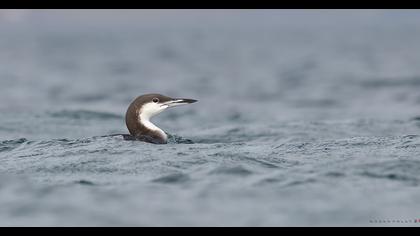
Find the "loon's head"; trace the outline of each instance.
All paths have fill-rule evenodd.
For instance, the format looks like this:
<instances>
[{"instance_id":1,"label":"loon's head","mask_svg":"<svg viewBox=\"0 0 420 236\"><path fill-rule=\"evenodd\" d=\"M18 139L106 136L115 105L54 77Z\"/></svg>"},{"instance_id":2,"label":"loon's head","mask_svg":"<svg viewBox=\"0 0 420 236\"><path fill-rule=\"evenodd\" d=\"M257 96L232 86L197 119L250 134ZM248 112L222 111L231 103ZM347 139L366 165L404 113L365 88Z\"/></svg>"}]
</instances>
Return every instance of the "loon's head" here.
<instances>
[{"instance_id":1,"label":"loon's head","mask_svg":"<svg viewBox=\"0 0 420 236\"><path fill-rule=\"evenodd\" d=\"M173 98L169 97L159 94L146 94L138 97L130 104L126 113L126 124L129 131L131 135L135 137L144 136L154 139L159 143L166 143L167 139L166 133L149 121L152 117L171 107L193 103L197 101L193 99L177 98Z\"/></svg>"}]
</instances>

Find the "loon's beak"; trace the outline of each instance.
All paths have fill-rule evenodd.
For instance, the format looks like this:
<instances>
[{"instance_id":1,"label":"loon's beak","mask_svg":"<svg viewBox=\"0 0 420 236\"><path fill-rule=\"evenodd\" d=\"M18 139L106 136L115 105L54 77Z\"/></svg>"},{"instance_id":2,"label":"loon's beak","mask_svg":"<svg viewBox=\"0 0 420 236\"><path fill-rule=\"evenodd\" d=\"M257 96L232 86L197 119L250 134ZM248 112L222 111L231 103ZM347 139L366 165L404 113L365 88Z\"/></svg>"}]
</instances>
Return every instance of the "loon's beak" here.
<instances>
[{"instance_id":1,"label":"loon's beak","mask_svg":"<svg viewBox=\"0 0 420 236\"><path fill-rule=\"evenodd\" d=\"M162 104L163 105L167 105L165 106L172 107L182 105L189 104L197 102L197 100L191 99L177 98L175 98L171 100Z\"/></svg>"}]
</instances>

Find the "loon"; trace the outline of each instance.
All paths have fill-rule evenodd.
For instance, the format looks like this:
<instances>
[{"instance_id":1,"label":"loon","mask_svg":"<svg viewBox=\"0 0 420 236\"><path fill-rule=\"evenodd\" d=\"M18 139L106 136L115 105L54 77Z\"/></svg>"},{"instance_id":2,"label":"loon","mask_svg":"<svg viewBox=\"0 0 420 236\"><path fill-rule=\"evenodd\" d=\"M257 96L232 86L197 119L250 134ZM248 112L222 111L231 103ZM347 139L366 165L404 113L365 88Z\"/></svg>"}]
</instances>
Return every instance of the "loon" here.
<instances>
[{"instance_id":1,"label":"loon","mask_svg":"<svg viewBox=\"0 0 420 236\"><path fill-rule=\"evenodd\" d=\"M124 139L129 140L137 140L157 144L166 144L168 139L168 134L151 122L150 119L154 116L171 107L193 103L198 101L193 99L177 98L173 98L159 94L146 94L137 97L128 107L125 118L127 128L128 128L130 135L124 135Z\"/></svg>"}]
</instances>

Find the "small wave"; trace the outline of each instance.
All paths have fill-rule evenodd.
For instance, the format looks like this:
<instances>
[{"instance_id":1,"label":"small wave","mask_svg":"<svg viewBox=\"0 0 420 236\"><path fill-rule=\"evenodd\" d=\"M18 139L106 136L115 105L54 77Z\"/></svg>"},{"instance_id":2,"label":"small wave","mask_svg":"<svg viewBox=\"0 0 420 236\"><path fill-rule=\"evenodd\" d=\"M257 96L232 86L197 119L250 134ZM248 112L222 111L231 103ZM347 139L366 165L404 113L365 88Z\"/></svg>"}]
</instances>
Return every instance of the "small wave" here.
<instances>
[{"instance_id":1,"label":"small wave","mask_svg":"<svg viewBox=\"0 0 420 236\"><path fill-rule=\"evenodd\" d=\"M15 148L21 144L24 143L28 141L26 138L21 138L17 139L1 141L0 144L0 152L5 151L11 150Z\"/></svg>"},{"instance_id":2,"label":"small wave","mask_svg":"<svg viewBox=\"0 0 420 236\"><path fill-rule=\"evenodd\" d=\"M364 81L360 83L360 86L367 89L390 88L401 87L416 87L420 86L420 77L407 77L403 78L383 78L371 79Z\"/></svg>"},{"instance_id":3,"label":"small wave","mask_svg":"<svg viewBox=\"0 0 420 236\"><path fill-rule=\"evenodd\" d=\"M415 116L417 117L412 117L414 118L410 119L410 121L415 122L416 126L420 127L420 116Z\"/></svg>"},{"instance_id":4,"label":"small wave","mask_svg":"<svg viewBox=\"0 0 420 236\"><path fill-rule=\"evenodd\" d=\"M74 183L87 186L95 186L96 184L91 181L85 180L77 180L79 181L74 181Z\"/></svg>"},{"instance_id":5,"label":"small wave","mask_svg":"<svg viewBox=\"0 0 420 236\"><path fill-rule=\"evenodd\" d=\"M111 119L120 119L124 118L120 115L118 115L111 113L94 111L82 110L61 110L63 111L53 112L49 114L53 117L60 118L81 119L83 120L92 119L106 120Z\"/></svg>"},{"instance_id":6,"label":"small wave","mask_svg":"<svg viewBox=\"0 0 420 236\"><path fill-rule=\"evenodd\" d=\"M361 167L362 170L360 174L367 177L385 179L399 181L415 185L418 185L420 180L418 177L418 173L420 172L420 161L410 160L397 160L393 161L389 161L378 163L367 164Z\"/></svg>"},{"instance_id":7,"label":"small wave","mask_svg":"<svg viewBox=\"0 0 420 236\"><path fill-rule=\"evenodd\" d=\"M171 174L161 177L157 178L152 180L152 182L162 183L166 183L170 184L175 183L182 183L186 182L191 179L190 178L189 175L181 173L173 173L175 174Z\"/></svg>"},{"instance_id":8,"label":"small wave","mask_svg":"<svg viewBox=\"0 0 420 236\"><path fill-rule=\"evenodd\" d=\"M167 143L170 144L194 144L194 142L192 140L184 138L180 136L176 135L168 134L168 138ZM103 137L122 136L124 140L131 141L140 141L144 142L140 137L140 139L129 134L112 134L110 135L100 136ZM156 144L160 142L156 140ZM154 141L152 137L152 140L154 143L155 139ZM149 139L147 136L146 139Z\"/></svg>"},{"instance_id":9,"label":"small wave","mask_svg":"<svg viewBox=\"0 0 420 236\"><path fill-rule=\"evenodd\" d=\"M247 176L253 174L253 172L241 166L235 166L231 167L218 167L209 172L209 174L223 174L230 175Z\"/></svg>"},{"instance_id":10,"label":"small wave","mask_svg":"<svg viewBox=\"0 0 420 236\"><path fill-rule=\"evenodd\" d=\"M279 186L287 188L288 187L292 187L304 185L308 185L313 184L318 182L320 181L316 179L311 177L296 177L292 178L281 175L279 176L273 176L264 178L256 182L255 184L259 186L260 185L267 185L278 184Z\"/></svg>"},{"instance_id":11,"label":"small wave","mask_svg":"<svg viewBox=\"0 0 420 236\"><path fill-rule=\"evenodd\" d=\"M308 179L298 180L294 180L289 182L285 184L285 187L290 187L294 186L310 184L318 182L316 181L318 180L311 178L306 178Z\"/></svg>"},{"instance_id":12,"label":"small wave","mask_svg":"<svg viewBox=\"0 0 420 236\"><path fill-rule=\"evenodd\" d=\"M344 177L347 175L343 172L335 171L330 171L324 174L324 175L328 177L339 178Z\"/></svg>"},{"instance_id":13,"label":"small wave","mask_svg":"<svg viewBox=\"0 0 420 236\"><path fill-rule=\"evenodd\" d=\"M72 100L82 102L90 102L104 100L109 97L105 94L78 94L78 95L73 97Z\"/></svg>"},{"instance_id":14,"label":"small wave","mask_svg":"<svg viewBox=\"0 0 420 236\"><path fill-rule=\"evenodd\" d=\"M168 134L168 143L183 144L194 144L194 142L192 140L184 138L180 136L176 135Z\"/></svg>"},{"instance_id":15,"label":"small wave","mask_svg":"<svg viewBox=\"0 0 420 236\"><path fill-rule=\"evenodd\" d=\"M365 81L361 83L362 87L369 88L393 87L400 86L420 86L420 77L408 77L404 78L389 78L371 79L367 81Z\"/></svg>"},{"instance_id":16,"label":"small wave","mask_svg":"<svg viewBox=\"0 0 420 236\"><path fill-rule=\"evenodd\" d=\"M402 144L397 145L396 148L402 148L400 149L409 148L416 148L420 147L420 140L418 135L406 135L402 137L400 143Z\"/></svg>"},{"instance_id":17,"label":"small wave","mask_svg":"<svg viewBox=\"0 0 420 236\"><path fill-rule=\"evenodd\" d=\"M329 107L338 106L337 101L330 99L299 99L301 100L294 101L294 105L298 107Z\"/></svg>"}]
</instances>

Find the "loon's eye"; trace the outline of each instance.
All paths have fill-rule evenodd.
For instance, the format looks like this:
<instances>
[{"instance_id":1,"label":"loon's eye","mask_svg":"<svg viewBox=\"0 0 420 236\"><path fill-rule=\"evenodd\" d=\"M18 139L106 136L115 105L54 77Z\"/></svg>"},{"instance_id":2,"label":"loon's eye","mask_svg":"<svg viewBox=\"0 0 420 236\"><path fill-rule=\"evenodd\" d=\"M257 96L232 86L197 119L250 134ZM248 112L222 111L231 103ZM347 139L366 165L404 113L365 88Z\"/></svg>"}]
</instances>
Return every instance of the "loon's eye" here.
<instances>
[{"instance_id":1,"label":"loon's eye","mask_svg":"<svg viewBox=\"0 0 420 236\"><path fill-rule=\"evenodd\" d=\"M151 100L155 103L158 103L159 101L159 99L158 98L154 98Z\"/></svg>"}]
</instances>

